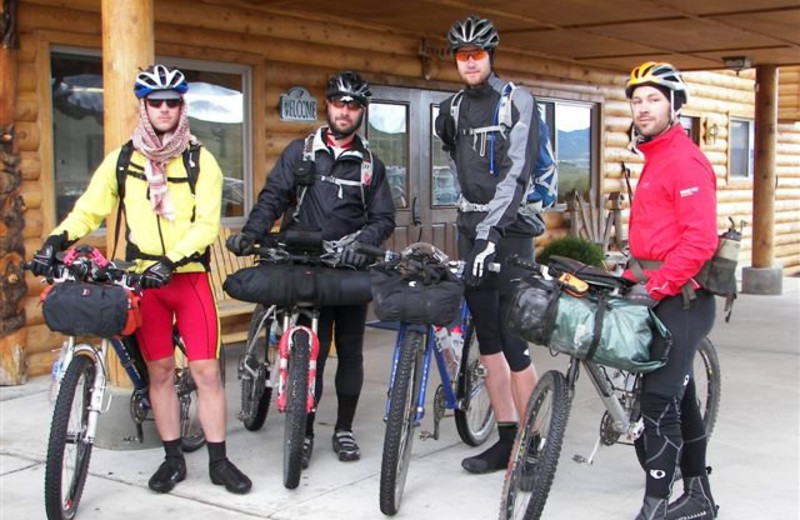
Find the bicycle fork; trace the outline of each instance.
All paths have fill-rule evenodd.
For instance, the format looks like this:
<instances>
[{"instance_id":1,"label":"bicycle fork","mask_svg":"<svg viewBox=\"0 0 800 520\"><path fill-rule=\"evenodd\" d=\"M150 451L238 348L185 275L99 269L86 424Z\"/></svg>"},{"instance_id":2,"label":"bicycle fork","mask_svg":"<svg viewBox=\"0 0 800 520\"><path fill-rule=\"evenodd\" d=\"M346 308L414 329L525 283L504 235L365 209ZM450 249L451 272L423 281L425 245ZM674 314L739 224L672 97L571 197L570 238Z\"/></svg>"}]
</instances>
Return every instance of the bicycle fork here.
<instances>
[{"instance_id":1,"label":"bicycle fork","mask_svg":"<svg viewBox=\"0 0 800 520\"><path fill-rule=\"evenodd\" d=\"M315 407L315 385L317 362L319 350L319 339L310 327L299 325L294 325L287 330L283 335L279 343L279 368L278 395L276 403L278 410L282 413L286 411L286 399L285 390L288 377L288 365L291 352L295 346L295 334L307 334L309 341L309 346L308 387L307 396L306 413L311 413Z\"/></svg>"}]
</instances>

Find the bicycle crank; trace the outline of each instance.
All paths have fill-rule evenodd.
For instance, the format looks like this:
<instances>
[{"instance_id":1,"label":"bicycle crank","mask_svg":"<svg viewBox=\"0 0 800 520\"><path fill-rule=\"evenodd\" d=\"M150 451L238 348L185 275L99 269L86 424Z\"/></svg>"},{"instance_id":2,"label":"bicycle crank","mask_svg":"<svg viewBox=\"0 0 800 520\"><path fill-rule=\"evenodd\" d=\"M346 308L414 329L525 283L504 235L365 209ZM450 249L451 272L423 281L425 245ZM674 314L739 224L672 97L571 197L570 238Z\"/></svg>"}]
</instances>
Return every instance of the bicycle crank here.
<instances>
[{"instance_id":1,"label":"bicycle crank","mask_svg":"<svg viewBox=\"0 0 800 520\"><path fill-rule=\"evenodd\" d=\"M445 416L446 406L446 398L443 386L439 385L436 390L433 402L434 408L434 415L433 419L434 423L434 430L432 433L427 431L421 431L420 436L421 441L431 438L438 441L439 435L439 426L441 419Z\"/></svg>"}]
</instances>

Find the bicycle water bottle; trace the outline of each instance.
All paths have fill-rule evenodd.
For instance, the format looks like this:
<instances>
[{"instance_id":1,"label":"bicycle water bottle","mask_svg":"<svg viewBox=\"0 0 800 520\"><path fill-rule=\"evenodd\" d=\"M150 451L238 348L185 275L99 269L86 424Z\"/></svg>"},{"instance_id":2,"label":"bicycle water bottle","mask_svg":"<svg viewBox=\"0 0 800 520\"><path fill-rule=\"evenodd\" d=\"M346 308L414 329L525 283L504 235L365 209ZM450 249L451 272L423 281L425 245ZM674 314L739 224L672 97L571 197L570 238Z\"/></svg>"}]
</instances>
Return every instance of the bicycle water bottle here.
<instances>
[{"instance_id":1,"label":"bicycle water bottle","mask_svg":"<svg viewBox=\"0 0 800 520\"><path fill-rule=\"evenodd\" d=\"M451 332L445 327L435 326L435 332L437 341L437 345L444 358L448 374L452 381L456 377L459 366L461 350L463 346L463 338L460 333L460 327L454 327Z\"/></svg>"},{"instance_id":2,"label":"bicycle water bottle","mask_svg":"<svg viewBox=\"0 0 800 520\"><path fill-rule=\"evenodd\" d=\"M450 330L450 336L452 351L452 358L451 360L452 364L450 370L451 379L455 380L457 376L460 367L461 357L462 357L464 344L463 331L460 325L457 325Z\"/></svg>"},{"instance_id":3,"label":"bicycle water bottle","mask_svg":"<svg viewBox=\"0 0 800 520\"><path fill-rule=\"evenodd\" d=\"M58 355L54 358L51 369L51 379L49 393L49 399L51 403L55 403L58 393L62 374L64 353L64 346L60 349L58 349Z\"/></svg>"}]
</instances>

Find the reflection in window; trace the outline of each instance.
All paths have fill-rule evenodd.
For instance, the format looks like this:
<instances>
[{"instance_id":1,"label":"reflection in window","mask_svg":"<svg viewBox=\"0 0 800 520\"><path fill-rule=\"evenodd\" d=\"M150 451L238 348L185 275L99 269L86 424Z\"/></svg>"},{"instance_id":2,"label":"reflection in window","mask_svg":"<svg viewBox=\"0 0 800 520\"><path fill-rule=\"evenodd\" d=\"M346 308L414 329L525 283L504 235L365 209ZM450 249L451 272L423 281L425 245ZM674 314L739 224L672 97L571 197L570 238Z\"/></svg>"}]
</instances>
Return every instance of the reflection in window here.
<instances>
[{"instance_id":1,"label":"reflection in window","mask_svg":"<svg viewBox=\"0 0 800 520\"><path fill-rule=\"evenodd\" d=\"M591 175L592 171L592 149L591 134L592 112L592 106L555 103L555 151L559 168L559 183L558 203L565 202L568 196L576 192L582 195L585 200L590 200Z\"/></svg>"},{"instance_id":2,"label":"reflection in window","mask_svg":"<svg viewBox=\"0 0 800 520\"><path fill-rule=\"evenodd\" d=\"M59 222L67 215L88 184L91 175L104 157L103 134L103 93L101 60L99 56L57 51L51 55L53 113L54 167L56 202L56 217ZM180 67L190 83L190 89L186 96L192 132L217 159L224 176L222 217L243 217L245 213L245 188L246 178L244 140L245 127L244 74L198 71L188 67Z\"/></svg>"},{"instance_id":3,"label":"reflection in window","mask_svg":"<svg viewBox=\"0 0 800 520\"><path fill-rule=\"evenodd\" d=\"M753 127L752 120L731 119L730 124L730 154L729 175L732 177L739 177L743 178L752 177L753 173L754 150Z\"/></svg>"},{"instance_id":4,"label":"reflection in window","mask_svg":"<svg viewBox=\"0 0 800 520\"><path fill-rule=\"evenodd\" d=\"M409 162L408 143L408 111L405 105L374 102L369 105L368 115L367 136L371 149L384 164L386 168L387 180L390 186L395 208L408 208L408 166Z\"/></svg>"},{"instance_id":5,"label":"reflection in window","mask_svg":"<svg viewBox=\"0 0 800 520\"><path fill-rule=\"evenodd\" d=\"M460 187L455 173L450 169L448 153L442 149L443 144L435 130L435 121L439 113L439 107L431 105L431 170L432 174L431 179L431 205L434 207L456 205L460 192Z\"/></svg>"},{"instance_id":6,"label":"reflection in window","mask_svg":"<svg viewBox=\"0 0 800 520\"><path fill-rule=\"evenodd\" d=\"M694 143L699 145L700 141L700 121L698 117L687 116L683 116L683 115L679 117L681 125L687 135Z\"/></svg>"}]
</instances>

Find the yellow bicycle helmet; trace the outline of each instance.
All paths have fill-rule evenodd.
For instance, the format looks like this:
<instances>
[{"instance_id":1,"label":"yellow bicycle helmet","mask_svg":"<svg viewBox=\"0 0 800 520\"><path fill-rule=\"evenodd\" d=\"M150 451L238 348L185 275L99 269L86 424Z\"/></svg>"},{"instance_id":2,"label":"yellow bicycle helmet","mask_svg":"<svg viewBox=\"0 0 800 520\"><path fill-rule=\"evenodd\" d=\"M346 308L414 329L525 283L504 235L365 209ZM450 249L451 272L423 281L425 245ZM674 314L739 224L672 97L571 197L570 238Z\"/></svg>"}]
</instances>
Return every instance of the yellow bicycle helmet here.
<instances>
[{"instance_id":1,"label":"yellow bicycle helmet","mask_svg":"<svg viewBox=\"0 0 800 520\"><path fill-rule=\"evenodd\" d=\"M626 85L626 96L629 100L637 87L645 85L654 86L659 86L668 89L673 93L674 99L680 106L688 102L688 91L687 86L683 80L679 71L669 63L648 61L639 66L634 68L631 72L630 77Z\"/></svg>"}]
</instances>

